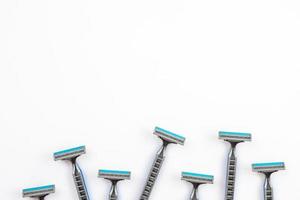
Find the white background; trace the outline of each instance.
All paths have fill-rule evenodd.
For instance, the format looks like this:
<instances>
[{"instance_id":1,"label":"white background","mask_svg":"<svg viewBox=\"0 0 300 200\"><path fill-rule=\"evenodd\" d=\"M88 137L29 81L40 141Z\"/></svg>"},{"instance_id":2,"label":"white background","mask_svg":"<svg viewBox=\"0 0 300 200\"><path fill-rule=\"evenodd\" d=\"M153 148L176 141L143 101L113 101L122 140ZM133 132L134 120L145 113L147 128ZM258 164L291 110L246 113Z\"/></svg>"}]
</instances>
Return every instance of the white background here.
<instances>
[{"instance_id":1,"label":"white background","mask_svg":"<svg viewBox=\"0 0 300 200\"><path fill-rule=\"evenodd\" d=\"M206 0L202 1L188 0L156 0L152 1L130 0L101 1L97 0L1 0L0 5L0 101L1 199L21 199L21 188L55 183L58 191L46 199L66 200L77 199L71 176L71 166L65 162L54 162L52 155L54 151L85 144L88 152L78 160L86 174L92 199L105 199L109 189L109 183L96 177L98 168L132 170L132 179L119 185L122 200L139 199L155 152L161 143L152 133L154 127L159 126L185 136L187 144L170 146L165 164L152 194L154 200L170 199L177 200L187 199L192 186L180 180L180 172L184 170L215 175L215 184L203 186L199 192L201 199L215 200L224 198L225 159L229 145L217 139L218 130L249 132L253 133L253 141L238 146L238 165L236 189L236 200L262 199L261 186L264 178L251 170L251 162L285 161L288 169L272 176L276 200L299 199L300 159L299 155L300 129L300 4L298 0Z\"/></svg>"}]
</instances>

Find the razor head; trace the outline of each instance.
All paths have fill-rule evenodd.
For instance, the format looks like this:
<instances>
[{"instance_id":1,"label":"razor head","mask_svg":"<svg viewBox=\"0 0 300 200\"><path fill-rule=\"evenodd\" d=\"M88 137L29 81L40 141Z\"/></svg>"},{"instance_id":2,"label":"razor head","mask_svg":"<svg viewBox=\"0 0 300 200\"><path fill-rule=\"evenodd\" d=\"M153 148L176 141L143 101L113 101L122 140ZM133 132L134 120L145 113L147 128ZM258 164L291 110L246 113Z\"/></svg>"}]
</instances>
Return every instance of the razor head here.
<instances>
[{"instance_id":1,"label":"razor head","mask_svg":"<svg viewBox=\"0 0 300 200\"><path fill-rule=\"evenodd\" d=\"M100 169L98 172L98 177L100 178L104 178L112 181L129 180L131 177L131 172L129 171L110 170L106 170Z\"/></svg>"},{"instance_id":2,"label":"razor head","mask_svg":"<svg viewBox=\"0 0 300 200\"><path fill-rule=\"evenodd\" d=\"M280 170L284 170L285 168L285 163L283 162L271 162L267 163L256 163L252 164L252 169L254 172L265 173L272 173Z\"/></svg>"},{"instance_id":3,"label":"razor head","mask_svg":"<svg viewBox=\"0 0 300 200\"><path fill-rule=\"evenodd\" d=\"M31 188L23 189L22 193L23 195L23 197L30 197L34 198L43 197L51 193L54 193L55 191L55 185L45 185L47 186L43 186Z\"/></svg>"},{"instance_id":4,"label":"razor head","mask_svg":"<svg viewBox=\"0 0 300 200\"><path fill-rule=\"evenodd\" d=\"M184 180L189 182L193 184L213 184L214 178L214 176L205 174L201 174L188 172L182 172L182 175L181 180Z\"/></svg>"},{"instance_id":5,"label":"razor head","mask_svg":"<svg viewBox=\"0 0 300 200\"><path fill-rule=\"evenodd\" d=\"M248 141L251 141L251 134L249 133L233 132L220 131L219 134L219 139L222 139L226 141L236 143Z\"/></svg>"},{"instance_id":6,"label":"razor head","mask_svg":"<svg viewBox=\"0 0 300 200\"><path fill-rule=\"evenodd\" d=\"M54 155L54 160L70 160L74 158L76 158L81 155L86 153L86 149L85 146L80 146L78 147L72 148L56 152L52 155Z\"/></svg>"},{"instance_id":7,"label":"razor head","mask_svg":"<svg viewBox=\"0 0 300 200\"><path fill-rule=\"evenodd\" d=\"M155 135L156 135L162 139L163 140L167 142L172 143L184 145L185 139L186 138L182 136L171 132L166 130L159 127L155 127L154 134Z\"/></svg>"}]
</instances>

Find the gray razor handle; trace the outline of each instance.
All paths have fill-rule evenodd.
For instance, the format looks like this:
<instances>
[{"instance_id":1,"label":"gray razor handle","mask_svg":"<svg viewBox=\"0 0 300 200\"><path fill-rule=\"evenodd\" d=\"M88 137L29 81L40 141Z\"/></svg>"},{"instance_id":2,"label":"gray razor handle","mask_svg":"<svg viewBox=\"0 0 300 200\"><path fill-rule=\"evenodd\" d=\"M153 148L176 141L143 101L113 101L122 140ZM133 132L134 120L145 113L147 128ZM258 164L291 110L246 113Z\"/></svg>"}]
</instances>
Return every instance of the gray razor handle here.
<instances>
[{"instance_id":1,"label":"gray razor handle","mask_svg":"<svg viewBox=\"0 0 300 200\"><path fill-rule=\"evenodd\" d=\"M118 199L117 186L116 188L117 183L116 182L112 182L112 184L109 196L109 200L117 200Z\"/></svg>"},{"instance_id":2,"label":"gray razor handle","mask_svg":"<svg viewBox=\"0 0 300 200\"><path fill-rule=\"evenodd\" d=\"M270 184L270 178L268 177L266 177L264 187L264 200L273 200L273 192L272 188Z\"/></svg>"},{"instance_id":3,"label":"gray razor handle","mask_svg":"<svg viewBox=\"0 0 300 200\"><path fill-rule=\"evenodd\" d=\"M229 153L228 158L227 165L227 169L226 186L226 196L225 200L233 200L234 198L234 191L235 183L236 165L236 158L234 154L234 149L232 149Z\"/></svg>"},{"instance_id":4,"label":"gray razor handle","mask_svg":"<svg viewBox=\"0 0 300 200\"><path fill-rule=\"evenodd\" d=\"M89 200L89 198L87 190L84 179L82 171L77 163L73 163L73 177L77 192L79 199L80 200Z\"/></svg>"},{"instance_id":5,"label":"gray razor handle","mask_svg":"<svg viewBox=\"0 0 300 200\"><path fill-rule=\"evenodd\" d=\"M146 185L140 198L140 200L148 200L153 187L157 178L161 167L164 160L164 156L163 154L164 148L162 148L158 153L156 156L155 160L153 164L149 175L147 180Z\"/></svg>"}]
</instances>

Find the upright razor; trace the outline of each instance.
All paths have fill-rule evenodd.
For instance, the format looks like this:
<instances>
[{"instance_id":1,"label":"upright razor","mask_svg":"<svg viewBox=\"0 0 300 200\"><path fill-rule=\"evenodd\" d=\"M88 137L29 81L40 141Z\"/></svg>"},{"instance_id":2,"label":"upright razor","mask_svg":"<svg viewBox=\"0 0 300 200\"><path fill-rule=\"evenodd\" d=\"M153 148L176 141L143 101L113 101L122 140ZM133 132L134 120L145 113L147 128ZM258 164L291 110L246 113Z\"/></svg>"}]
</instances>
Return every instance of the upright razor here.
<instances>
[{"instance_id":1,"label":"upright razor","mask_svg":"<svg viewBox=\"0 0 300 200\"><path fill-rule=\"evenodd\" d=\"M192 184L193 185L193 189L190 198L190 200L199 200L198 193L198 187L203 184L212 184L214 179L214 177L210 175L202 174L187 172L182 172L182 175L181 179L186 181Z\"/></svg>"},{"instance_id":2,"label":"upright razor","mask_svg":"<svg viewBox=\"0 0 300 200\"><path fill-rule=\"evenodd\" d=\"M252 164L252 167L253 171L257 172L262 173L265 175L264 190L264 200L273 200L273 190L271 186L270 181L272 173L276 172L280 170L284 170L285 169L285 165L284 162L272 162L270 163L258 163Z\"/></svg>"},{"instance_id":3,"label":"upright razor","mask_svg":"<svg viewBox=\"0 0 300 200\"><path fill-rule=\"evenodd\" d=\"M107 170L99 170L98 173L98 177L106 179L110 181L111 181L112 186L109 194L109 200L116 200L118 199L118 195L117 186L118 182L124 180L129 180L131 176L131 172L127 171L123 171Z\"/></svg>"},{"instance_id":4,"label":"upright razor","mask_svg":"<svg viewBox=\"0 0 300 200\"><path fill-rule=\"evenodd\" d=\"M83 174L81 169L76 160L77 160L78 157L86 152L85 147L86 146L82 146L74 148L73 148L61 151L54 153L54 160L67 160L71 162L72 164L73 169L72 173L77 192L79 199L80 200L88 200L90 199L88 193Z\"/></svg>"},{"instance_id":5,"label":"upright razor","mask_svg":"<svg viewBox=\"0 0 300 200\"><path fill-rule=\"evenodd\" d=\"M55 192L55 185L46 185L48 186L43 186L31 188L23 189L22 194L23 192L23 197L28 197L35 198L39 200L44 200L46 196L50 194Z\"/></svg>"},{"instance_id":6,"label":"upright razor","mask_svg":"<svg viewBox=\"0 0 300 200\"><path fill-rule=\"evenodd\" d=\"M219 139L222 139L230 143L231 147L231 148L228 155L227 166L226 186L225 196L225 200L233 200L234 198L235 179L236 175L236 167L237 159L235 154L235 150L238 143L247 141L251 141L251 134L247 133L230 132L226 132L220 131L219 134Z\"/></svg>"},{"instance_id":7,"label":"upright razor","mask_svg":"<svg viewBox=\"0 0 300 200\"><path fill-rule=\"evenodd\" d=\"M148 177L143 191L141 197L140 195L140 200L145 200L149 199L151 192L159 173L160 169L165 158L165 154L167 146L171 143L184 145L185 138L182 136L178 135L171 132L158 127L156 127L154 133L156 135L161 139L163 143L161 148L158 151L156 155L155 159Z\"/></svg>"}]
</instances>

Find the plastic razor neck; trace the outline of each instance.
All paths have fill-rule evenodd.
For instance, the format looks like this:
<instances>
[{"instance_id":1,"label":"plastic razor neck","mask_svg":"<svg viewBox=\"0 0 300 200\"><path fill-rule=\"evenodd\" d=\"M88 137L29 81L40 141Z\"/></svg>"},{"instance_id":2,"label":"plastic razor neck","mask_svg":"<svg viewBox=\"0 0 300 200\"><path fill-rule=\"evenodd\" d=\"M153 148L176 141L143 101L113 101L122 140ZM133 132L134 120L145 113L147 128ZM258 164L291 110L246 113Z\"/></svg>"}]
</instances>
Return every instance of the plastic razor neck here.
<instances>
[{"instance_id":1,"label":"plastic razor neck","mask_svg":"<svg viewBox=\"0 0 300 200\"><path fill-rule=\"evenodd\" d=\"M118 198L117 184L119 180L111 180L111 184L112 183L109 195L109 200L117 200Z\"/></svg>"},{"instance_id":2,"label":"plastic razor neck","mask_svg":"<svg viewBox=\"0 0 300 200\"><path fill-rule=\"evenodd\" d=\"M168 142L164 140L163 141L162 139L163 143L160 149L158 150L157 155L159 155L161 157L165 157L166 150L169 143L170 142Z\"/></svg>"},{"instance_id":3,"label":"plastic razor neck","mask_svg":"<svg viewBox=\"0 0 300 200\"><path fill-rule=\"evenodd\" d=\"M190 198L190 200L199 200L198 194L198 190L199 184L191 183L193 184L193 188Z\"/></svg>"},{"instance_id":4,"label":"plastic razor neck","mask_svg":"<svg viewBox=\"0 0 300 200\"><path fill-rule=\"evenodd\" d=\"M263 173L265 174L265 178L264 187L266 189L271 188L271 178L272 172L267 172L269 173Z\"/></svg>"},{"instance_id":5,"label":"plastic razor neck","mask_svg":"<svg viewBox=\"0 0 300 200\"><path fill-rule=\"evenodd\" d=\"M238 143L234 142L230 142L231 147L229 153L229 157L235 158L236 148L236 147Z\"/></svg>"},{"instance_id":6,"label":"plastic razor neck","mask_svg":"<svg viewBox=\"0 0 300 200\"><path fill-rule=\"evenodd\" d=\"M44 200L46 196L45 194L44 196L40 196L39 199L40 200Z\"/></svg>"},{"instance_id":7,"label":"plastic razor neck","mask_svg":"<svg viewBox=\"0 0 300 200\"><path fill-rule=\"evenodd\" d=\"M81 174L81 170L79 165L78 164L76 160L77 158L78 157L74 158L73 158L70 160L72 164L73 172L74 175Z\"/></svg>"},{"instance_id":8,"label":"plastic razor neck","mask_svg":"<svg viewBox=\"0 0 300 200\"><path fill-rule=\"evenodd\" d=\"M70 159L70 160L72 164L72 165L76 165L76 161L78 157L79 156L75 157L74 157Z\"/></svg>"},{"instance_id":9,"label":"plastic razor neck","mask_svg":"<svg viewBox=\"0 0 300 200\"><path fill-rule=\"evenodd\" d=\"M271 188L270 177L271 176L266 176L264 186L266 188Z\"/></svg>"},{"instance_id":10,"label":"plastic razor neck","mask_svg":"<svg viewBox=\"0 0 300 200\"><path fill-rule=\"evenodd\" d=\"M272 172L268 173L265 173L264 191L264 199L267 200L273 200L273 192L270 181Z\"/></svg>"}]
</instances>

